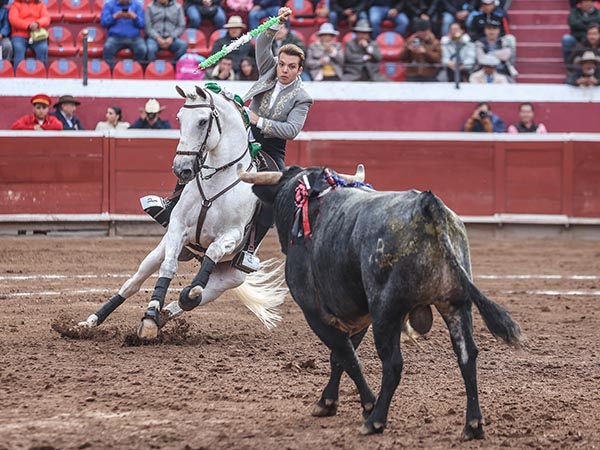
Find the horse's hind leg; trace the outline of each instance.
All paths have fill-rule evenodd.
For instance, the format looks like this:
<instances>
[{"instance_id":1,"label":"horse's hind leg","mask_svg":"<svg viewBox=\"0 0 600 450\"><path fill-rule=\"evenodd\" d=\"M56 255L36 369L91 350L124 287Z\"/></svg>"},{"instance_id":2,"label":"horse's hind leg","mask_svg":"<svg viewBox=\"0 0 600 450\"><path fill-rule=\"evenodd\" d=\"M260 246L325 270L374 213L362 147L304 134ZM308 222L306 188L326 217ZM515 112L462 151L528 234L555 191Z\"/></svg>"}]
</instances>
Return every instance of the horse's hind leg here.
<instances>
[{"instance_id":1,"label":"horse's hind leg","mask_svg":"<svg viewBox=\"0 0 600 450\"><path fill-rule=\"evenodd\" d=\"M153 273L157 271L164 257L164 242L162 242L151 252L145 258L140 265L136 273L124 283L117 293L101 306L95 313L91 315L84 321L79 323L79 326L93 327L99 325L104 322L107 317L128 298L138 292L144 282Z\"/></svg>"}]
</instances>

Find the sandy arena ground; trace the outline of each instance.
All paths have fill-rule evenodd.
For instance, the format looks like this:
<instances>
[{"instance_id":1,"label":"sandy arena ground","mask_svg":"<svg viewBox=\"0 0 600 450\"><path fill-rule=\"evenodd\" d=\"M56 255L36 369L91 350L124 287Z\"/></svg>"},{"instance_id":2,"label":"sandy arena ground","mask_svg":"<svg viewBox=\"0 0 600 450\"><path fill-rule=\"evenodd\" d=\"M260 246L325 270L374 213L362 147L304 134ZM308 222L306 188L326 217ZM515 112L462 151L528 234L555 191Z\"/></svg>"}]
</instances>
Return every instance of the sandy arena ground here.
<instances>
[{"instance_id":1,"label":"sandy arena ground","mask_svg":"<svg viewBox=\"0 0 600 450\"><path fill-rule=\"evenodd\" d=\"M433 330L416 345L404 343L405 372L390 411L388 428L383 435L365 437L358 435L361 419L358 395L348 376L342 379L338 416L316 419L308 414L328 379L328 352L308 328L298 307L289 299L282 308L283 322L271 333L230 294L185 316L185 320L167 325L162 344L134 346L126 338L136 329L151 294L140 292L114 312L92 339L65 339L50 326L64 320L82 320L113 295L159 238L98 238L23 236L0 238L0 449L249 449L272 450L325 448L332 449L600 449L600 241L471 240L475 281L485 294L509 309L530 340L525 350L514 350L494 340L475 312L475 338L480 350L478 362L479 389L487 436L485 441L463 443L460 439L466 407L464 387L443 320L435 313ZM380 365L369 333L359 351L367 379L376 393L380 382ZM171 287L180 288L190 281L198 265L186 262ZM276 241L270 236L260 255L264 257L279 255ZM151 278L144 286L150 290L157 278Z\"/></svg>"}]
</instances>

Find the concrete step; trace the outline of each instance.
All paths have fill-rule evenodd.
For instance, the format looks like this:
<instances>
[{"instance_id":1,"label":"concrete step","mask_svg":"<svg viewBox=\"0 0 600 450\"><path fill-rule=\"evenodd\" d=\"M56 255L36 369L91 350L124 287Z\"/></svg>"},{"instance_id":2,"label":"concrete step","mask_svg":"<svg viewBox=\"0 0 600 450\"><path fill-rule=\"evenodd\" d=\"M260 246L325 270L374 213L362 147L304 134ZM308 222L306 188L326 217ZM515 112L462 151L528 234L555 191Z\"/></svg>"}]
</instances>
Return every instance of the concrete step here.
<instances>
[{"instance_id":1,"label":"concrete step","mask_svg":"<svg viewBox=\"0 0 600 450\"><path fill-rule=\"evenodd\" d=\"M524 57L554 57L558 58L562 57L560 42L543 43L537 42L523 42L517 41L517 58Z\"/></svg>"},{"instance_id":2,"label":"concrete step","mask_svg":"<svg viewBox=\"0 0 600 450\"><path fill-rule=\"evenodd\" d=\"M510 31L517 39L517 46L519 41L540 42L550 43L555 42L560 44L563 35L569 33L569 28L567 24L562 25L518 25L510 26Z\"/></svg>"},{"instance_id":3,"label":"concrete step","mask_svg":"<svg viewBox=\"0 0 600 450\"><path fill-rule=\"evenodd\" d=\"M564 75L566 72L566 68L562 58L517 58L516 67L520 73L527 74L535 73L554 74Z\"/></svg>"},{"instance_id":4,"label":"concrete step","mask_svg":"<svg viewBox=\"0 0 600 450\"><path fill-rule=\"evenodd\" d=\"M511 29L515 26L522 25L564 25L568 23L568 11L558 10L521 10L515 11L509 10L509 26Z\"/></svg>"},{"instance_id":5,"label":"concrete step","mask_svg":"<svg viewBox=\"0 0 600 450\"><path fill-rule=\"evenodd\" d=\"M560 10L569 11L570 9L569 3L565 0L514 0L511 5L509 11L509 18L511 13L515 11L526 10L535 10L539 11L550 10Z\"/></svg>"},{"instance_id":6,"label":"concrete step","mask_svg":"<svg viewBox=\"0 0 600 450\"><path fill-rule=\"evenodd\" d=\"M557 84L561 84L565 81L566 75L538 73L532 73L528 74L520 74L517 78L517 83L540 83Z\"/></svg>"}]
</instances>

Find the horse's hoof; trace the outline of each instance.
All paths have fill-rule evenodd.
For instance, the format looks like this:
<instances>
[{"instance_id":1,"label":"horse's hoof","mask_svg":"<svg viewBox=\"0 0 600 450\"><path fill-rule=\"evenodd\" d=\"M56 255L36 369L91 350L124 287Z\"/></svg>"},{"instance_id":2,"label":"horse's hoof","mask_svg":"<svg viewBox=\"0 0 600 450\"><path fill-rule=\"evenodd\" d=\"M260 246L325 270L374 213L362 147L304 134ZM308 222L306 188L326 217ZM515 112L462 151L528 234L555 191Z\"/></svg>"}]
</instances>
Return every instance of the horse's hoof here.
<instances>
[{"instance_id":1,"label":"horse's hoof","mask_svg":"<svg viewBox=\"0 0 600 450\"><path fill-rule=\"evenodd\" d=\"M142 319L142 320L137 332L138 337L145 340L154 340L158 338L159 327L157 323L152 318L146 317Z\"/></svg>"},{"instance_id":2,"label":"horse's hoof","mask_svg":"<svg viewBox=\"0 0 600 450\"><path fill-rule=\"evenodd\" d=\"M385 424L380 423L376 422L372 423L370 421L366 421L361 427L360 432L363 435L379 434L383 433L383 432L385 428Z\"/></svg>"},{"instance_id":3,"label":"horse's hoof","mask_svg":"<svg viewBox=\"0 0 600 450\"><path fill-rule=\"evenodd\" d=\"M84 321L78 323L78 327L92 328L98 325L98 318L96 314L92 314Z\"/></svg>"},{"instance_id":4,"label":"horse's hoof","mask_svg":"<svg viewBox=\"0 0 600 450\"><path fill-rule=\"evenodd\" d=\"M192 287L187 285L181 292L179 297L178 306L184 311L190 311L200 305L202 301L202 293L203 289L199 286ZM192 292L199 295L192 295Z\"/></svg>"},{"instance_id":5,"label":"horse's hoof","mask_svg":"<svg viewBox=\"0 0 600 450\"><path fill-rule=\"evenodd\" d=\"M468 422L465 426L462 437L464 441L467 441L475 439L485 439L485 433L483 427L484 424L482 419L473 419Z\"/></svg>"},{"instance_id":6,"label":"horse's hoof","mask_svg":"<svg viewBox=\"0 0 600 450\"><path fill-rule=\"evenodd\" d=\"M337 412L338 401L331 399L325 399L323 402L322 398L320 401L315 404L311 412L311 415L317 417L324 417L335 416Z\"/></svg>"}]
</instances>

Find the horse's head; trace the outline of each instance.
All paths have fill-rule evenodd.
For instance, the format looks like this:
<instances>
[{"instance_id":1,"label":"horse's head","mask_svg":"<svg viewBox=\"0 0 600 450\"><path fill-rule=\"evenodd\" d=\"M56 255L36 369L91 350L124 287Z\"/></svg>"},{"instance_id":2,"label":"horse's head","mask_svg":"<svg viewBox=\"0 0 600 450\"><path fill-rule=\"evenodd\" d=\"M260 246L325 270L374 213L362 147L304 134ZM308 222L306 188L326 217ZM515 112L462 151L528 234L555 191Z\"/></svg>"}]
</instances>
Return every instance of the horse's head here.
<instances>
[{"instance_id":1,"label":"horse's head","mask_svg":"<svg viewBox=\"0 0 600 450\"><path fill-rule=\"evenodd\" d=\"M186 101L178 113L177 118L180 123L180 130L181 134L173 164L173 172L182 182L186 183L194 178L204 163L208 153L216 147L221 137L222 129L219 113L215 104L215 100L210 92L196 86L194 92L186 93L177 85L176 90Z\"/></svg>"}]
</instances>

